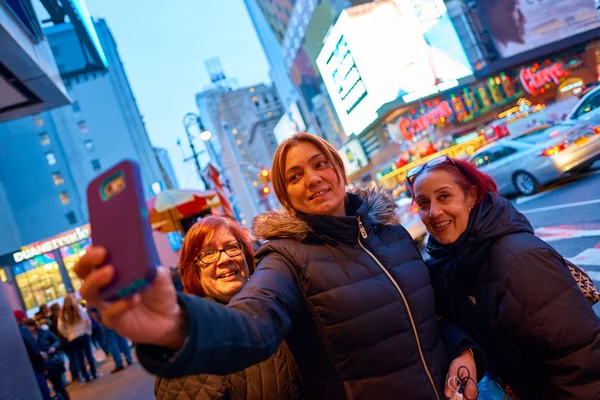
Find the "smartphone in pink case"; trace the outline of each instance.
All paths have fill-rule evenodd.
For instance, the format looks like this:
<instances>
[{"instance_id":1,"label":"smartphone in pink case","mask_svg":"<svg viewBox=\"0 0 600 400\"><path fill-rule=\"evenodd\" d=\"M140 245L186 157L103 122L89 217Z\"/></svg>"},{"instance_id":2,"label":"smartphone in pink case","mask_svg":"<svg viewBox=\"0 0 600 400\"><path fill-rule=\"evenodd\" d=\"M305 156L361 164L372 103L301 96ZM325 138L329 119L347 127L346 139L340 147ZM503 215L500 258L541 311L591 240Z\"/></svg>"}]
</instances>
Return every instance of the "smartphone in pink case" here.
<instances>
[{"instance_id":1,"label":"smartphone in pink case","mask_svg":"<svg viewBox=\"0 0 600 400\"><path fill-rule=\"evenodd\" d=\"M101 293L104 299L110 301L128 296L139 291L153 281L159 261L148 217L139 165L133 160L124 160L97 177L88 185L87 196L93 245L105 247L108 253L106 263L115 266L115 278Z\"/></svg>"}]
</instances>

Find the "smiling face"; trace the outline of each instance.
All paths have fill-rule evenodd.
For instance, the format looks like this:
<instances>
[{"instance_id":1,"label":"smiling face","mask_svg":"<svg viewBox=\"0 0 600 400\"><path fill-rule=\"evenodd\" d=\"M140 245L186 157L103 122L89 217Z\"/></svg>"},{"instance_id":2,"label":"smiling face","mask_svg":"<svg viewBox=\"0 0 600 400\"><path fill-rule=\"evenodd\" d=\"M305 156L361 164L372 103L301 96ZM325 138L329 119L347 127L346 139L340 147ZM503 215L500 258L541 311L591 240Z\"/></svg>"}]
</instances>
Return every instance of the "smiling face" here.
<instances>
[{"instance_id":1,"label":"smiling face","mask_svg":"<svg viewBox=\"0 0 600 400\"><path fill-rule=\"evenodd\" d=\"M339 178L333 165L317 147L310 143L300 142L289 150L286 156L284 178L287 192L292 208L303 213L316 215L345 216L345 190L343 181Z\"/></svg>"},{"instance_id":2,"label":"smiling face","mask_svg":"<svg viewBox=\"0 0 600 400\"><path fill-rule=\"evenodd\" d=\"M424 171L417 177L414 183L415 201L419 208L419 215L427 230L441 245L448 245L454 243L467 228L470 212L470 208L474 206L476 197L476 191L473 187L467 193L454 180L451 174L446 171L433 169Z\"/></svg>"},{"instance_id":3,"label":"smiling face","mask_svg":"<svg viewBox=\"0 0 600 400\"><path fill-rule=\"evenodd\" d=\"M249 277L249 268L243 250L238 256L231 257L224 252L221 252L219 260L210 264L204 264L200 260L196 260L196 265L200 273L200 280L201 286L205 294L223 303L228 303L232 297L242 290ZM228 229L224 227L219 227L206 241L200 252L201 253L228 248L228 246L238 243L236 239Z\"/></svg>"}]
</instances>

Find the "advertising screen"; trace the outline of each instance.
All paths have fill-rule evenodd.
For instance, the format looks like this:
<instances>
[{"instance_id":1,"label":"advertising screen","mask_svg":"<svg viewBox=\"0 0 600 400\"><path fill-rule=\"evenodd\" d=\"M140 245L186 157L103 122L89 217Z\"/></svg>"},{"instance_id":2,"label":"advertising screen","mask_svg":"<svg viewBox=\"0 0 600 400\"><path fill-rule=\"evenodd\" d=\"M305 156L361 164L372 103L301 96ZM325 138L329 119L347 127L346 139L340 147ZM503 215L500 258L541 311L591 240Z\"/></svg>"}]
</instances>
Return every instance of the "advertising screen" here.
<instances>
[{"instance_id":1,"label":"advertising screen","mask_svg":"<svg viewBox=\"0 0 600 400\"><path fill-rule=\"evenodd\" d=\"M595 6L595 0L476 0L479 13L490 34L499 53L504 59L584 32L596 28L600 28L600 20L598 12Z\"/></svg>"},{"instance_id":2,"label":"advertising screen","mask_svg":"<svg viewBox=\"0 0 600 400\"><path fill-rule=\"evenodd\" d=\"M331 30L317 59L318 68L345 130L348 135L360 133L378 118L378 110L384 105L391 102L401 106L455 87L471 79L473 71L442 0L383 0L346 9Z\"/></svg>"},{"instance_id":3,"label":"advertising screen","mask_svg":"<svg viewBox=\"0 0 600 400\"><path fill-rule=\"evenodd\" d=\"M307 127L296 103L292 103L285 114L281 118L276 125L273 130L277 143L280 144L284 140L296 133L305 131Z\"/></svg>"}]
</instances>

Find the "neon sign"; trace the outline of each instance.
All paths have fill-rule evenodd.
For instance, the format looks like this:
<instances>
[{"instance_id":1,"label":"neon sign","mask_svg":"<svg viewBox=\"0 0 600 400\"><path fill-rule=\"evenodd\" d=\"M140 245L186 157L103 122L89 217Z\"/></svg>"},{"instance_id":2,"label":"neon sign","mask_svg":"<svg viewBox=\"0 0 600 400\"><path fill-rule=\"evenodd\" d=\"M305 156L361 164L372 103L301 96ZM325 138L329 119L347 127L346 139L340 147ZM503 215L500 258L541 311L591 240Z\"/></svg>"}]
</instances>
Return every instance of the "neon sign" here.
<instances>
[{"instance_id":1,"label":"neon sign","mask_svg":"<svg viewBox=\"0 0 600 400\"><path fill-rule=\"evenodd\" d=\"M414 134L426 130L429 126L436 125L441 122L445 122L445 120L453 115L453 111L449 102L447 101L443 101L423 114L417 117L401 117L398 121L398 126L403 137L407 140L411 140L414 136Z\"/></svg>"},{"instance_id":2,"label":"neon sign","mask_svg":"<svg viewBox=\"0 0 600 400\"><path fill-rule=\"evenodd\" d=\"M26 248L24 248L20 251L13 253L13 260L18 263L32 258L39 255L50 252L59 248L81 241L90 237L90 230L85 226L76 228L76 229L65 234L43 242L38 243Z\"/></svg>"},{"instance_id":3,"label":"neon sign","mask_svg":"<svg viewBox=\"0 0 600 400\"><path fill-rule=\"evenodd\" d=\"M561 84L561 78L566 78L568 74L560 63L557 62L541 68L537 63L532 66L521 69L519 75L521 83L526 92L533 95L537 95L539 92L544 93L545 89L549 87L549 85L553 86Z\"/></svg>"}]
</instances>

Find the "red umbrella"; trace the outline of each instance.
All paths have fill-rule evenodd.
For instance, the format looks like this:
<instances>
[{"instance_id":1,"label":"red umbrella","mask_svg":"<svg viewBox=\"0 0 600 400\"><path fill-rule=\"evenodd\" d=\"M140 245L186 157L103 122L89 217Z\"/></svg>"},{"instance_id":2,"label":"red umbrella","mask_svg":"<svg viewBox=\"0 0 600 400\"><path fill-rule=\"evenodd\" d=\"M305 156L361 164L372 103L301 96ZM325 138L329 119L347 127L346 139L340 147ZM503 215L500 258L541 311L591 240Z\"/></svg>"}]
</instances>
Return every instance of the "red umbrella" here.
<instances>
[{"instance_id":1,"label":"red umbrella","mask_svg":"<svg viewBox=\"0 0 600 400\"><path fill-rule=\"evenodd\" d=\"M174 189L169 189L159 193L147 202L149 219L154 229L163 233L177 231L181 230L179 220L192 215L197 214L210 207L214 207L219 205L219 200L215 191L201 191Z\"/></svg>"}]
</instances>

